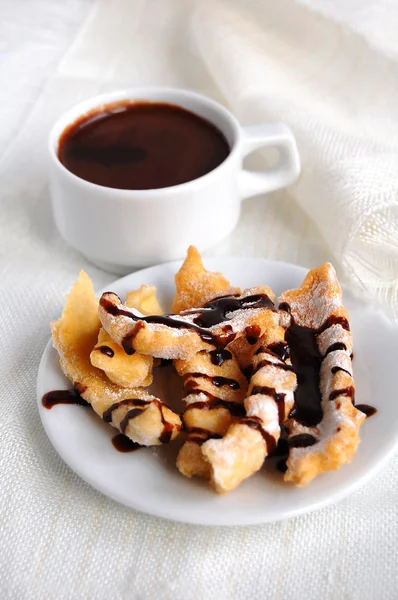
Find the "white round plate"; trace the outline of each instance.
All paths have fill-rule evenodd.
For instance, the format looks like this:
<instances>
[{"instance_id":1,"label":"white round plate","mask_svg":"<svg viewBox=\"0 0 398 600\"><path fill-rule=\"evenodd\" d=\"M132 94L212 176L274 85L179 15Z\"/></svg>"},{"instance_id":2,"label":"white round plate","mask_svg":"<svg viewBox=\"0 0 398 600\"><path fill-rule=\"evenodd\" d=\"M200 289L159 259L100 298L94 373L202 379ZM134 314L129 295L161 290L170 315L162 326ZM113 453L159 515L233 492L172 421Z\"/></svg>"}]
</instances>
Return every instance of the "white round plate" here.
<instances>
[{"instance_id":1,"label":"white round plate","mask_svg":"<svg viewBox=\"0 0 398 600\"><path fill-rule=\"evenodd\" d=\"M357 402L374 405L378 412L364 423L361 429L361 442L353 461L336 471L323 474L306 487L298 488L283 482L282 475L268 465L228 495L219 496L202 480L185 478L176 470L175 463L178 444L142 449L125 455L116 451L110 440L116 432L88 408L68 405L58 405L49 410L43 407L41 401L43 394L51 390L67 389L70 385L60 370L57 353L48 342L39 367L37 390L39 412L45 429L54 447L66 463L80 476L98 490L119 502L132 508L156 516L178 521L207 525L243 525L264 523L288 518L314 510L340 499L360 486L374 474L393 452L398 440L398 403L394 401L398 384L398 371L393 365L398 362L398 330L380 313L345 290L344 302L349 312L354 344L354 372ZM240 258L213 258L204 260L208 269L222 272L234 285L243 288L259 285L269 285L278 296L283 291L300 285L306 273L304 268L284 263L262 259ZM174 293L174 275L181 263L168 263L135 272L106 287L124 298L127 291L138 288L142 284L151 284L157 287L161 303L166 309L170 307Z\"/></svg>"}]
</instances>

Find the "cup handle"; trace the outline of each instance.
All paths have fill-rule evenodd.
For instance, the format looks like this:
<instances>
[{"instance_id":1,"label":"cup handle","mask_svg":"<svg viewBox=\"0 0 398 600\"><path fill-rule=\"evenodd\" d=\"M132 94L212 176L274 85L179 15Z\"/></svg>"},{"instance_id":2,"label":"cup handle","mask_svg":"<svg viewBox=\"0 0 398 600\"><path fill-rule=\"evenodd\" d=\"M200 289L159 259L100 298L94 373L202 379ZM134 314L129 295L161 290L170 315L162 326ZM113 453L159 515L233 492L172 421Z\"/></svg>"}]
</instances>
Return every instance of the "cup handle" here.
<instances>
[{"instance_id":1,"label":"cup handle","mask_svg":"<svg viewBox=\"0 0 398 600\"><path fill-rule=\"evenodd\" d=\"M279 157L276 164L272 167L264 171L254 172L248 171L243 169L240 175L240 184L241 194L243 198L267 192L273 191L291 184L300 174L300 159L295 139L293 133L286 125L279 123L273 123L264 125L243 127L242 132L241 151L242 159L255 150L261 148L265 148L272 147L279 151Z\"/></svg>"}]
</instances>

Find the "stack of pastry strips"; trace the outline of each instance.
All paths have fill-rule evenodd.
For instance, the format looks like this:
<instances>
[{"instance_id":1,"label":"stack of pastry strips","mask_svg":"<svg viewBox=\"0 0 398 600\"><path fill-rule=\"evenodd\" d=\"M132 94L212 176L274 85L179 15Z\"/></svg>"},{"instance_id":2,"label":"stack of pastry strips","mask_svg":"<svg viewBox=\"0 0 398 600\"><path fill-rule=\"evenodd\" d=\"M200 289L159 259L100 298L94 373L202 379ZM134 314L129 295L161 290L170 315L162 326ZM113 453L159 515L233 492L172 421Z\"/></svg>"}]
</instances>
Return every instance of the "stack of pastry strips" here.
<instances>
[{"instance_id":1,"label":"stack of pastry strips","mask_svg":"<svg viewBox=\"0 0 398 600\"><path fill-rule=\"evenodd\" d=\"M242 290L233 287L221 274L207 271L197 250L192 246L176 278L176 292L172 314L163 314L153 287L145 286L128 294L124 303L112 292L104 293L98 303L88 276L82 273L68 297L61 319L52 324L53 343L59 353L61 368L98 415L134 441L146 446L166 443L181 435L185 436L177 457L177 467L184 476L204 476L219 493L230 491L261 468L266 458L274 453L282 432L289 447L284 480L299 485L306 485L317 475L351 461L359 442L359 427L366 416L355 408L351 361L352 342L347 313L342 304L342 294L332 265L326 264L309 272L301 287L282 294L277 309L273 291L264 286ZM183 380L185 409L182 417L147 391L160 359L172 359L175 370Z\"/></svg>"},{"instance_id":2,"label":"stack of pastry strips","mask_svg":"<svg viewBox=\"0 0 398 600\"><path fill-rule=\"evenodd\" d=\"M138 387L152 381L152 372L153 358L149 356L127 356L121 347L116 344L101 327L98 315L98 301L95 296L91 280L85 273L81 271L79 278L68 295L61 319L51 324L53 344L59 354L61 367L64 373L78 390L80 394L92 407L97 414L135 442L147 446L161 444L163 435L172 441L181 430L181 418L157 398L148 393L144 387ZM147 300L148 290L144 288L137 295L143 297L143 305L135 298L134 303L144 309ZM102 353L100 348L112 349L111 356ZM154 296L153 288L149 293ZM105 358L99 359L98 353ZM99 360L103 361L99 369ZM131 362L137 368L131 368Z\"/></svg>"}]
</instances>

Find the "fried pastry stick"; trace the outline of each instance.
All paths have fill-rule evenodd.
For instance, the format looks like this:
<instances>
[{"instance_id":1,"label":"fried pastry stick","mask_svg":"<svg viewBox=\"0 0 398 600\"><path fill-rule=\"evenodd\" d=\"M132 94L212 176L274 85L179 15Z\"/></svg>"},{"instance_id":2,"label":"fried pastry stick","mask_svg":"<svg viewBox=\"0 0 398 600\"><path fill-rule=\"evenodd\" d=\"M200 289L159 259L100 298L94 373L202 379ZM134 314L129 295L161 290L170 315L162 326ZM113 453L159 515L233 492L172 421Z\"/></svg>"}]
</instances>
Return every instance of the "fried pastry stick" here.
<instances>
[{"instance_id":1,"label":"fried pastry stick","mask_svg":"<svg viewBox=\"0 0 398 600\"><path fill-rule=\"evenodd\" d=\"M187 251L187 255L181 267L175 276L176 292L172 307L172 313L178 313L191 308L205 305L205 303L220 296L229 295L238 295L241 293L240 289L231 287L230 283L221 273L215 272L210 272L204 268L201 256L199 252L194 246L190 246Z\"/></svg>"},{"instance_id":2,"label":"fried pastry stick","mask_svg":"<svg viewBox=\"0 0 398 600\"><path fill-rule=\"evenodd\" d=\"M97 414L135 442L147 446L160 444L175 439L181 428L181 418L159 400L141 388L128 389L119 386L108 379L105 373L91 364L89 355L97 341L101 324L97 316L98 304L90 278L82 271L78 279L67 298L61 318L51 324L53 344L59 354L61 367L64 373L78 390L83 398L89 403Z\"/></svg>"},{"instance_id":3,"label":"fried pastry stick","mask_svg":"<svg viewBox=\"0 0 398 600\"><path fill-rule=\"evenodd\" d=\"M187 432L187 439L182 446L177 457L177 467L181 473L189 477L196 475L208 477L210 473L209 465L203 458L201 451L201 446L207 439L222 437L228 429L234 417L244 414L243 400L247 390L247 381L240 369L236 358L227 349L220 352L214 352L201 351L188 360L176 360L174 364L178 374L184 378L185 401L186 405L183 417L184 427Z\"/></svg>"},{"instance_id":4,"label":"fried pastry stick","mask_svg":"<svg viewBox=\"0 0 398 600\"><path fill-rule=\"evenodd\" d=\"M126 354L121 346L112 340L108 333L101 327L98 335L98 339L96 344L90 355L91 364L103 370L111 381L122 387L132 388L141 386L146 387L152 383L153 379L153 358L148 355L144 355L137 353L131 356ZM156 297L156 287L143 285L137 290L130 291L127 295L125 303L129 308L135 308L146 315L154 314L159 315L164 314Z\"/></svg>"},{"instance_id":5,"label":"fried pastry stick","mask_svg":"<svg viewBox=\"0 0 398 600\"><path fill-rule=\"evenodd\" d=\"M292 363L297 373L299 383L295 396L295 408L289 420L285 423L288 433L289 454L285 479L301 486L305 485L322 472L339 468L343 464L351 461L359 444L359 428L366 416L354 407L355 390L352 375L352 341L347 312L342 303L342 292L332 265L327 263L309 272L300 288L284 292L280 298L280 307L289 312L292 320L286 336L291 349Z\"/></svg>"},{"instance_id":6,"label":"fried pastry stick","mask_svg":"<svg viewBox=\"0 0 398 600\"><path fill-rule=\"evenodd\" d=\"M245 335L247 331L255 331L259 338L269 326L270 314L274 315L274 321L278 322L278 313L274 309L272 292L267 288L249 288L241 296L223 296L210 301L204 307L187 310L179 314L143 316L139 311L127 308L116 294L109 292L102 295L98 312L102 325L114 341L122 345L127 354L141 353L164 359L188 359L201 350L211 351L215 348L223 348L236 338Z\"/></svg>"},{"instance_id":7,"label":"fried pastry stick","mask_svg":"<svg viewBox=\"0 0 398 600\"><path fill-rule=\"evenodd\" d=\"M225 436L221 439L210 439L202 445L202 454L210 468L210 480L217 492L224 493L236 488L241 482L260 469L266 457L275 449L280 436L280 423L286 419L294 404L294 392L296 385L296 377L289 362L287 346L285 339L285 328L279 325L269 327L261 340L262 344L253 358L253 374L250 380L248 396L244 401L246 416L231 424ZM281 315L282 323L287 320Z\"/></svg>"}]
</instances>

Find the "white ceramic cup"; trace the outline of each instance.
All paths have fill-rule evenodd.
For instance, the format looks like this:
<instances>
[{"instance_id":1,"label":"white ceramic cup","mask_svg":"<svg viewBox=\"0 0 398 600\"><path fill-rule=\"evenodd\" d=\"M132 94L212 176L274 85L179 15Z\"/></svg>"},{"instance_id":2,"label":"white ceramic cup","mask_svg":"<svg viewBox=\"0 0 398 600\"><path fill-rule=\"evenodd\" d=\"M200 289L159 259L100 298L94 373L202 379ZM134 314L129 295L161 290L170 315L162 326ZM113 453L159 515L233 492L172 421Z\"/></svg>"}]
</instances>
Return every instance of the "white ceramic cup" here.
<instances>
[{"instance_id":1,"label":"white ceramic cup","mask_svg":"<svg viewBox=\"0 0 398 600\"><path fill-rule=\"evenodd\" d=\"M144 88L116 92L97 96L74 107L61 117L52 128L49 139L51 161L50 172L50 184L52 203L56 225L63 238L93 263L106 270L120 274L128 273L134 268L182 258L191 243L202 251L215 244L231 233L238 222L242 200L246 197L272 191L290 184L296 179L300 171L300 162L294 136L287 126L278 123L241 127L235 117L223 106L208 98L189 91L164 88ZM104 110L107 105L121 100L132 101L164 102L179 106L213 123L224 135L230 146L230 154L218 167L200 178L173 187L145 190L127 190L104 187L79 178L64 167L58 157L59 139L64 130L82 116L94 109ZM262 172L250 172L242 168L242 159L254 150L271 146L280 152L276 165Z\"/></svg>"}]
</instances>

